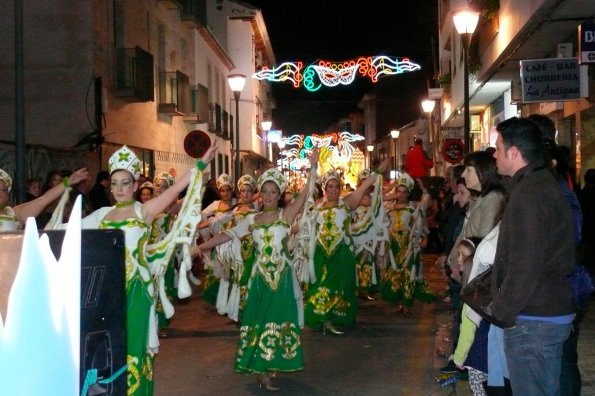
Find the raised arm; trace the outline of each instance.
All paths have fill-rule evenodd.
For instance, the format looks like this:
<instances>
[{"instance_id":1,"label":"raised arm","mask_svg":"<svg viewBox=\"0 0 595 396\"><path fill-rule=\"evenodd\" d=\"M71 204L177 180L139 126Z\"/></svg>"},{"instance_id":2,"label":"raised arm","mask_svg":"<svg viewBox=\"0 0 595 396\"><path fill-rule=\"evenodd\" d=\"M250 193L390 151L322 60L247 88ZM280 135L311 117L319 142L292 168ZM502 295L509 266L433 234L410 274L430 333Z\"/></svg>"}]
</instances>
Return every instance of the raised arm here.
<instances>
[{"instance_id":1,"label":"raised arm","mask_svg":"<svg viewBox=\"0 0 595 396\"><path fill-rule=\"evenodd\" d=\"M190 181L191 171L189 170L171 187L167 189L160 195L146 202L142 206L143 219L147 222L152 222L155 217L166 209L171 203L175 201L181 192L189 185ZM216 140L214 140L211 146L201 159L200 162L205 165L209 163L214 157L214 156L217 151L217 147Z\"/></svg>"},{"instance_id":2,"label":"raised arm","mask_svg":"<svg viewBox=\"0 0 595 396\"><path fill-rule=\"evenodd\" d=\"M89 177L87 168L81 168L76 171L69 177L63 179L62 183L55 186L39 197L31 201L23 203L13 208L18 219L21 224L24 224L27 218L38 216L45 208L47 206L60 197L66 188L81 182Z\"/></svg>"},{"instance_id":3,"label":"raised arm","mask_svg":"<svg viewBox=\"0 0 595 396\"><path fill-rule=\"evenodd\" d=\"M284 213L284 217L286 221L290 224L292 223L295 217L301 210L306 201L308 194L312 192L307 188L303 188L299 193L295 199L285 208ZM315 148L312 152L310 159L311 168L307 178L306 186L310 186L310 182L312 178L316 178L318 161L319 155L319 149Z\"/></svg>"},{"instance_id":4,"label":"raised arm","mask_svg":"<svg viewBox=\"0 0 595 396\"><path fill-rule=\"evenodd\" d=\"M365 179L355 190L344 198L345 204L352 210L356 208L359 204L368 188L372 186L376 180L376 173L373 173ZM380 165L378 169L378 173L382 174L386 170L390 164L390 159L385 159Z\"/></svg>"},{"instance_id":5,"label":"raised arm","mask_svg":"<svg viewBox=\"0 0 595 396\"><path fill-rule=\"evenodd\" d=\"M226 242L231 241L232 237L226 233L221 232L217 234L211 238L207 241L202 243L194 248L193 247L192 254L193 256L197 255L202 257L202 251L209 250Z\"/></svg>"}]
</instances>

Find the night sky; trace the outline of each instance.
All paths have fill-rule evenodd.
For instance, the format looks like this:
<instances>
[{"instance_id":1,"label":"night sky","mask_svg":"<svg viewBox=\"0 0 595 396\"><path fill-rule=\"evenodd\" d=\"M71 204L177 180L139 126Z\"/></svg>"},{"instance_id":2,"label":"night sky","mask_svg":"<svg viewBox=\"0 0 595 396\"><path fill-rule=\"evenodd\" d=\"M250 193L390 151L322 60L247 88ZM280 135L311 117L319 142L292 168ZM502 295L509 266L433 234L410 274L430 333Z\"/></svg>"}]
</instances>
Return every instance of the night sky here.
<instances>
[{"instance_id":1,"label":"night sky","mask_svg":"<svg viewBox=\"0 0 595 396\"><path fill-rule=\"evenodd\" d=\"M303 88L296 89L289 83L273 83L273 95L278 106L273 112L274 129L282 129L286 133L304 133L322 131L339 118L358 110L357 105L365 93L375 91L384 93L384 98L394 103L395 111L390 122L398 127L416 119L421 113L420 102L427 93L427 80L433 75L432 36L437 43L437 1L425 0L396 0L384 2L370 0L353 5L346 2L313 0L290 1L278 0L250 0L246 2L261 8L278 65L286 61L303 61L306 65L320 59L331 61L346 61L365 55L371 56L380 55L407 57L422 66L422 70L414 72L381 78L376 85L359 76L350 86L322 87L319 91L310 92Z\"/></svg>"}]
</instances>

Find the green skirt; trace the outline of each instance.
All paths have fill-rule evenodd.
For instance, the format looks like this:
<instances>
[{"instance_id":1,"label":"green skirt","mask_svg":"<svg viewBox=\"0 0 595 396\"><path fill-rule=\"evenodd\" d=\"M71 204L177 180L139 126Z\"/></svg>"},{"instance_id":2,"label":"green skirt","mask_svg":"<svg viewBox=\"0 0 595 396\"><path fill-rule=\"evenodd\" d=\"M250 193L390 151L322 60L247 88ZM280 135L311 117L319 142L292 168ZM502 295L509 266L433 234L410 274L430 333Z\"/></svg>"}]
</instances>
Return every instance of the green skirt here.
<instances>
[{"instance_id":1,"label":"green skirt","mask_svg":"<svg viewBox=\"0 0 595 396\"><path fill-rule=\"evenodd\" d=\"M322 247L317 243L314 258L316 281L308 286L305 299L305 324L312 329L320 330L327 321L343 327L352 327L355 323L357 313L355 256L347 244L341 243L331 256L327 256Z\"/></svg>"},{"instance_id":2,"label":"green skirt","mask_svg":"<svg viewBox=\"0 0 595 396\"><path fill-rule=\"evenodd\" d=\"M364 249L363 251L356 255L356 269L358 284L357 288L358 292L368 294L376 292L378 288L377 284L373 284L373 272L375 271L378 277L379 272L376 266L374 255Z\"/></svg>"},{"instance_id":3,"label":"green skirt","mask_svg":"<svg viewBox=\"0 0 595 396\"><path fill-rule=\"evenodd\" d=\"M234 370L240 373L265 373L270 371L289 372L303 370L303 361L301 337L301 332L299 326L297 304L294 293L291 269L288 265L281 275L277 289L273 291L260 274L256 274L251 280L241 320L240 332Z\"/></svg>"},{"instance_id":4,"label":"green skirt","mask_svg":"<svg viewBox=\"0 0 595 396\"><path fill-rule=\"evenodd\" d=\"M216 305L217 297L219 290L220 283L220 279L214 276L212 270L209 269L203 281L204 287L202 294L202 298L208 303L212 305Z\"/></svg>"},{"instance_id":5,"label":"green skirt","mask_svg":"<svg viewBox=\"0 0 595 396\"><path fill-rule=\"evenodd\" d=\"M134 277L127 285L126 295L127 299L127 315L126 319L127 327L127 356L128 366L127 371L128 395L153 395L153 363L154 359L152 355L148 353L148 340L149 316L152 300L148 293L147 286L139 277Z\"/></svg>"},{"instance_id":6,"label":"green skirt","mask_svg":"<svg viewBox=\"0 0 595 396\"><path fill-rule=\"evenodd\" d=\"M406 265L399 268L399 264L397 262L397 269L388 268L383 275L381 285L381 294L383 299L394 304L401 304L407 307L413 306L413 301L417 300L423 302L432 302L436 300L436 297L428 291L427 283L419 278L420 274L420 256L416 253ZM416 268L416 274L412 278L411 273L412 268ZM395 244L391 244L394 252Z\"/></svg>"}]
</instances>

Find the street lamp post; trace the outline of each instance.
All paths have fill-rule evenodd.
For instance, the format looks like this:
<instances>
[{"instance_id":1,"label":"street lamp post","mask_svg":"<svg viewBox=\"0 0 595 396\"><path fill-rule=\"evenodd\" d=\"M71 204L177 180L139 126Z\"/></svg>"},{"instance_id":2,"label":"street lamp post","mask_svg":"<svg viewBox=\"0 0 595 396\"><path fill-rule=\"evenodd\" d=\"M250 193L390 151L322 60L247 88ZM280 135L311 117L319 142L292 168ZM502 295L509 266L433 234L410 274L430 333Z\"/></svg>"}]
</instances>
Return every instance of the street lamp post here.
<instances>
[{"instance_id":1,"label":"street lamp post","mask_svg":"<svg viewBox=\"0 0 595 396\"><path fill-rule=\"evenodd\" d=\"M281 171L285 176L284 164L285 166L285 156L284 149L286 144L282 137L277 143L278 146L281 151L280 150L280 154L281 158L280 157L281 163Z\"/></svg>"},{"instance_id":2,"label":"street lamp post","mask_svg":"<svg viewBox=\"0 0 595 396\"><path fill-rule=\"evenodd\" d=\"M261 126L265 133L265 134L267 141L267 152L268 150L267 158L268 162L273 160L272 147L272 143L268 134L271 129L272 125L272 121L266 120L261 122Z\"/></svg>"},{"instance_id":3,"label":"street lamp post","mask_svg":"<svg viewBox=\"0 0 595 396\"><path fill-rule=\"evenodd\" d=\"M239 116L239 104L240 96L244 86L246 80L246 76L242 74L232 74L227 77L230 88L232 91L234 96L236 108L236 121L235 140L234 145L235 153L234 176L235 180L237 181L241 175L240 158L240 149Z\"/></svg>"},{"instance_id":4,"label":"street lamp post","mask_svg":"<svg viewBox=\"0 0 595 396\"><path fill-rule=\"evenodd\" d=\"M397 174L399 170L398 152L398 148L397 141L401 132L398 130L392 130L391 129L390 134L394 141L394 158L395 156L394 164L395 174L395 179L397 178Z\"/></svg>"},{"instance_id":5,"label":"street lamp post","mask_svg":"<svg viewBox=\"0 0 595 396\"><path fill-rule=\"evenodd\" d=\"M470 141L470 127L469 94L469 48L472 35L477 25L479 17L479 13L475 11L464 9L454 14L453 19L457 32L460 34L462 42L464 59L464 136L465 152L469 153L471 148Z\"/></svg>"},{"instance_id":6,"label":"street lamp post","mask_svg":"<svg viewBox=\"0 0 595 396\"><path fill-rule=\"evenodd\" d=\"M375 145L367 145L367 150L369 154L369 167L371 170L372 166L372 153L374 150Z\"/></svg>"},{"instance_id":7,"label":"street lamp post","mask_svg":"<svg viewBox=\"0 0 595 396\"><path fill-rule=\"evenodd\" d=\"M435 107L436 101L429 99L427 99L422 101L421 105L423 110L428 116L428 130L429 140L433 145L432 155L436 161L435 153L438 143L435 134L434 127L433 112Z\"/></svg>"}]
</instances>

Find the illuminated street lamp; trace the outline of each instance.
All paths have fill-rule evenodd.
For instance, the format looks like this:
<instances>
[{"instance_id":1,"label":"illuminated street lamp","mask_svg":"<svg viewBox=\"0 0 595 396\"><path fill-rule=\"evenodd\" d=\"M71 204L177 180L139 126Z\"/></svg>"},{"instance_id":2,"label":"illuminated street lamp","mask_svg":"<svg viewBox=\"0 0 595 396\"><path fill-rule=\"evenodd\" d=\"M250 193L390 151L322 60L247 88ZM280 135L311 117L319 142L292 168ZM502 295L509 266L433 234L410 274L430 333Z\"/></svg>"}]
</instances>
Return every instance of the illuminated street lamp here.
<instances>
[{"instance_id":1,"label":"illuminated street lamp","mask_svg":"<svg viewBox=\"0 0 595 396\"><path fill-rule=\"evenodd\" d=\"M271 129L272 125L272 121L266 120L261 122L261 128L264 130L265 134L268 144L268 148L267 160L271 160L272 162L272 146L271 144L272 142L269 136L269 132Z\"/></svg>"},{"instance_id":2,"label":"illuminated street lamp","mask_svg":"<svg viewBox=\"0 0 595 396\"><path fill-rule=\"evenodd\" d=\"M433 119L432 115L435 107L435 102L434 100L426 99L427 100L423 100L421 104L424 112L427 113L428 117L428 132L430 137L430 141L431 141L435 144L436 144L435 140L436 140L433 134Z\"/></svg>"},{"instance_id":3,"label":"illuminated street lamp","mask_svg":"<svg viewBox=\"0 0 595 396\"><path fill-rule=\"evenodd\" d=\"M394 140L394 154L395 158L394 163L395 174L395 178L396 180L396 176L399 169L398 153L398 149L397 140L399 138L400 132L399 130L391 130L390 133L391 136Z\"/></svg>"},{"instance_id":4,"label":"illuminated street lamp","mask_svg":"<svg viewBox=\"0 0 595 396\"><path fill-rule=\"evenodd\" d=\"M464 55L464 134L465 152L470 153L470 127L469 94L469 48L472 35L476 28L479 17L479 13L468 9L464 9L453 14L453 21L457 31L461 37Z\"/></svg>"},{"instance_id":5,"label":"illuminated street lamp","mask_svg":"<svg viewBox=\"0 0 595 396\"><path fill-rule=\"evenodd\" d=\"M374 150L375 146L373 145L367 145L367 150L369 154L369 166L370 170L372 166L372 153Z\"/></svg>"},{"instance_id":6,"label":"illuminated street lamp","mask_svg":"<svg viewBox=\"0 0 595 396\"><path fill-rule=\"evenodd\" d=\"M426 99L427 100L423 100L421 104L422 104L423 111L430 114L432 113L435 107L435 102L434 100Z\"/></svg>"},{"instance_id":7,"label":"illuminated street lamp","mask_svg":"<svg viewBox=\"0 0 595 396\"><path fill-rule=\"evenodd\" d=\"M242 74L232 74L227 77L230 88L232 91L234 96L236 107L236 121L235 140L234 144L235 154L234 177L236 181L238 180L241 175L240 162L240 149L239 116L239 104L240 96L245 84L246 76Z\"/></svg>"},{"instance_id":8,"label":"illuminated street lamp","mask_svg":"<svg viewBox=\"0 0 595 396\"><path fill-rule=\"evenodd\" d=\"M286 145L285 141L281 136L281 138L277 143L278 146L281 151L280 153L281 169L282 173L285 174L284 168L285 166L285 155L284 151L283 151ZM288 167L289 169L289 164Z\"/></svg>"}]
</instances>

